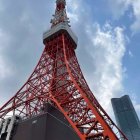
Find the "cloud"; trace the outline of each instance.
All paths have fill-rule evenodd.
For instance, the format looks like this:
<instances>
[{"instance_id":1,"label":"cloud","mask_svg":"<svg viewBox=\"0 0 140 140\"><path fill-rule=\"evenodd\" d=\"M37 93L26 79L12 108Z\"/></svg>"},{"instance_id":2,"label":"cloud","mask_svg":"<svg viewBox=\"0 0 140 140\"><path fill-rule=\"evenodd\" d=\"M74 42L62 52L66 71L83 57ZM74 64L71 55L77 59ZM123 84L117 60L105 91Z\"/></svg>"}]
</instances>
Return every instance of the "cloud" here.
<instances>
[{"instance_id":1,"label":"cloud","mask_svg":"<svg viewBox=\"0 0 140 140\"><path fill-rule=\"evenodd\" d=\"M140 31L140 1L138 0L135 0L131 1L131 2L133 9L133 13L135 17L135 21L134 22L131 26L132 32L133 30L135 34L136 33Z\"/></svg>"},{"instance_id":2,"label":"cloud","mask_svg":"<svg viewBox=\"0 0 140 140\"><path fill-rule=\"evenodd\" d=\"M91 41L92 41L91 45L86 49L90 50L88 52L89 54L92 58L93 72L87 75L90 87L91 87L99 101L105 109L106 110L112 115L111 110L110 103L110 99L114 97L117 97L122 94L123 89L123 85L124 71L122 62L124 54L125 54L126 37L124 34L124 29L120 27L118 27L112 28L110 24L106 24L102 27L97 23L92 26L88 26L87 29L87 34Z\"/></svg>"},{"instance_id":3,"label":"cloud","mask_svg":"<svg viewBox=\"0 0 140 140\"><path fill-rule=\"evenodd\" d=\"M0 28L0 107L5 103L7 99L6 100L6 96L5 93L7 93L2 91L4 90L2 90L4 82L6 78L11 76L14 72L12 67L10 63L9 65L9 63L5 57L4 52L4 51L7 47L8 45L11 41L11 40L8 34L5 32ZM6 87L7 85L4 86L4 87L6 91Z\"/></svg>"},{"instance_id":4,"label":"cloud","mask_svg":"<svg viewBox=\"0 0 140 140\"><path fill-rule=\"evenodd\" d=\"M0 41L1 39L0 44L0 82L2 80L11 74L11 68L10 67L6 62L3 55L3 51L4 47L6 48L8 44L6 43L10 42L10 40L7 34L1 29L0 30Z\"/></svg>"},{"instance_id":5,"label":"cloud","mask_svg":"<svg viewBox=\"0 0 140 140\"><path fill-rule=\"evenodd\" d=\"M112 0L108 0L110 7L111 10L114 18L117 19L118 19L122 16L128 11L130 12L132 16L133 17L130 17L134 19L132 24L130 26L131 31L132 29L133 34L140 32L140 7L139 9L140 5L140 1L138 0L115 0L117 1Z\"/></svg>"},{"instance_id":6,"label":"cloud","mask_svg":"<svg viewBox=\"0 0 140 140\"><path fill-rule=\"evenodd\" d=\"M43 49L42 37L43 31L44 31L50 26L49 24L52 14L53 9L52 8L53 3L50 1L42 0L41 2L30 0L32 1L24 0L26 1L21 1L19 2L15 0L12 1L8 0L1 0L0 3L0 9L2 9L0 12L0 67L0 77L4 79L0 80L0 95L4 96L8 100L11 96L15 94L18 89L22 86L32 71L38 61L39 57L40 56ZM34 5L31 4L34 3Z\"/></svg>"},{"instance_id":7,"label":"cloud","mask_svg":"<svg viewBox=\"0 0 140 140\"><path fill-rule=\"evenodd\" d=\"M1 3L0 4L0 12L3 11L3 7Z\"/></svg>"},{"instance_id":8,"label":"cloud","mask_svg":"<svg viewBox=\"0 0 140 140\"><path fill-rule=\"evenodd\" d=\"M124 15L124 14L128 9L130 5L131 0L114 0L116 1L112 0L108 0L110 8L115 19L117 19Z\"/></svg>"}]
</instances>

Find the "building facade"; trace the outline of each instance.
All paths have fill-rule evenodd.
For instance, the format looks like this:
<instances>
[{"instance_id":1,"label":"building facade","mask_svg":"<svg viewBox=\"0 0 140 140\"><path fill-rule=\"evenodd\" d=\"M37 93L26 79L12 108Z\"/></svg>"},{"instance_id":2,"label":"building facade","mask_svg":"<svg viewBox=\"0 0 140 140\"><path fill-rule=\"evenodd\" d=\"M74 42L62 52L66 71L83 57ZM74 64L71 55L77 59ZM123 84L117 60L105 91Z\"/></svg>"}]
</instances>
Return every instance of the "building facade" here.
<instances>
[{"instance_id":1,"label":"building facade","mask_svg":"<svg viewBox=\"0 0 140 140\"><path fill-rule=\"evenodd\" d=\"M114 98L111 100L115 116L117 123L120 128L124 133L127 136L128 140L140 140L140 122L133 105L131 101L129 96L127 95L124 96L120 98Z\"/></svg>"}]
</instances>

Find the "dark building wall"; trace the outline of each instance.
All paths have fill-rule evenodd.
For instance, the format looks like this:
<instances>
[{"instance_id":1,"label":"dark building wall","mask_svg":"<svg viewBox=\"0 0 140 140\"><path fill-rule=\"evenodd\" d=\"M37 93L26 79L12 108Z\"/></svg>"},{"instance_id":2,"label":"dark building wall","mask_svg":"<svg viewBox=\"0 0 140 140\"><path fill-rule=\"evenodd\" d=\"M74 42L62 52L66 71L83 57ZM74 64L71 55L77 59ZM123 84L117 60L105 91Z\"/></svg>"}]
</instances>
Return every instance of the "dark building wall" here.
<instances>
[{"instance_id":1,"label":"dark building wall","mask_svg":"<svg viewBox=\"0 0 140 140\"><path fill-rule=\"evenodd\" d=\"M63 114L59 111L53 107L49 105L47 105L47 109L46 107L47 113L43 114L27 120L23 121L18 124L17 128L14 133L12 140L80 140L76 133L74 131L70 126L66 119L65 119Z\"/></svg>"},{"instance_id":2,"label":"dark building wall","mask_svg":"<svg viewBox=\"0 0 140 140\"><path fill-rule=\"evenodd\" d=\"M118 125L128 138L130 140L140 140L140 122L137 115L132 103L128 95L126 95L120 98L114 98L111 100L115 116L116 120Z\"/></svg>"}]
</instances>

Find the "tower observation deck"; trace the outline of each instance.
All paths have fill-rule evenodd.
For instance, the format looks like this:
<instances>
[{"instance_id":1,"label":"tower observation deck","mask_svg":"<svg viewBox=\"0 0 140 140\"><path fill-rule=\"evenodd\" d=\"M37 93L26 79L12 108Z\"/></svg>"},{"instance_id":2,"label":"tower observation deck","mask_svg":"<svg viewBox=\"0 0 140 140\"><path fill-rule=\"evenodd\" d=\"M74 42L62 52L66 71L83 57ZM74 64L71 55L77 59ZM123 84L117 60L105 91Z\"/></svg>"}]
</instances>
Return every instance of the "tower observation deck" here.
<instances>
[{"instance_id":1,"label":"tower observation deck","mask_svg":"<svg viewBox=\"0 0 140 140\"><path fill-rule=\"evenodd\" d=\"M44 50L38 63L33 72L27 81L15 95L6 103L0 108L0 139L8 140L13 137L19 137L14 133L18 133L21 128L28 128L35 125L35 127L31 131L33 135L37 130L41 130L38 133L40 136L41 134L48 135L44 133L45 126L41 129L36 129L39 128L35 124L51 124L47 122L47 117L41 117L44 121L43 122L37 117L46 114L44 113L51 115L62 122L66 119L66 124L72 129L72 133L68 134L66 138L62 138L69 140L69 138L73 139L88 140L128 140L125 136L121 131L115 124L101 106L88 86L86 81L83 75L76 57L75 50L77 46L78 39L72 30L69 24L69 19L66 12L66 0L56 0L56 6L55 13L51 21L51 29L43 33L43 42L45 46ZM57 111L54 111L52 115L50 112L44 109L47 103L54 107ZM31 140L28 132L22 136L26 139ZM56 116L58 111L61 112L61 115ZM12 115L12 118L7 118L7 115ZM47 129L54 131L51 126ZM39 138L36 140L45 140L43 139ZM57 138L52 139L50 140L56 140ZM62 116L64 116L62 120L61 119ZM36 117L38 119L33 119ZM26 137L28 135L28 139ZM45 135L45 139L47 139ZM62 133L63 136L63 130Z\"/></svg>"}]
</instances>

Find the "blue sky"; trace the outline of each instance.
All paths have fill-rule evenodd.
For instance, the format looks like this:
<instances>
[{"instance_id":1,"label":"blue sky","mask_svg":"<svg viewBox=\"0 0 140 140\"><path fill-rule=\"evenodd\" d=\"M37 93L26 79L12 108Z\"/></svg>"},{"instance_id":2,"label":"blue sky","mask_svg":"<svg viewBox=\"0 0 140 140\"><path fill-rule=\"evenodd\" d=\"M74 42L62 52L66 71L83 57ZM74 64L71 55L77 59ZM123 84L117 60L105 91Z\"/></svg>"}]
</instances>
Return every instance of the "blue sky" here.
<instances>
[{"instance_id":1,"label":"blue sky","mask_svg":"<svg viewBox=\"0 0 140 140\"><path fill-rule=\"evenodd\" d=\"M113 113L110 104L110 99L114 97L119 97L125 94L129 94L133 102L137 112L140 118L140 60L140 46L139 48L140 40L140 0L92 0L67 0L67 10L71 23L72 29L79 38L78 47L76 52L81 68L90 87L99 101L108 113L113 117ZM33 70L38 61L44 47L42 41L42 36L43 32L50 28L50 20L54 12L55 0L26 0L22 1L16 0L0 0L0 106L16 93L16 92L25 82Z\"/></svg>"}]
</instances>

